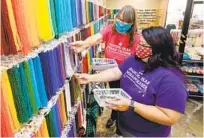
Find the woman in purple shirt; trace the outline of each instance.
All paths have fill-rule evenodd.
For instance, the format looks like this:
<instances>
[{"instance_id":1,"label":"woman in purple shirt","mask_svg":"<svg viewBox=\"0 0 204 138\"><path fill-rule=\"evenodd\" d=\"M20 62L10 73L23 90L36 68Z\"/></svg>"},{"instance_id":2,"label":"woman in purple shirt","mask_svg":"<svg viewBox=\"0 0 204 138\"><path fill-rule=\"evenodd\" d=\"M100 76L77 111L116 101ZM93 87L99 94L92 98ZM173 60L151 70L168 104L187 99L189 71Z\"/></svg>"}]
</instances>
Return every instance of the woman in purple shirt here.
<instances>
[{"instance_id":1,"label":"woman in purple shirt","mask_svg":"<svg viewBox=\"0 0 204 138\"><path fill-rule=\"evenodd\" d=\"M86 84L92 82L103 82L119 80L120 78L120 87L129 94L132 98L132 100L124 98L115 97L115 99L111 101L106 101L110 105L108 108L123 112L119 112L119 127L121 131L123 136L148 137L165 137L170 135L171 130L171 126L177 122L177 121L185 111L185 106L187 98L187 92L185 87L182 73L178 67L178 55L173 44L173 39L168 31L161 27L151 27L143 30L140 44L137 47L135 56L131 56L118 66L112 69L109 69L98 74L93 75L85 74L76 74L76 76L82 84Z\"/></svg>"}]
</instances>

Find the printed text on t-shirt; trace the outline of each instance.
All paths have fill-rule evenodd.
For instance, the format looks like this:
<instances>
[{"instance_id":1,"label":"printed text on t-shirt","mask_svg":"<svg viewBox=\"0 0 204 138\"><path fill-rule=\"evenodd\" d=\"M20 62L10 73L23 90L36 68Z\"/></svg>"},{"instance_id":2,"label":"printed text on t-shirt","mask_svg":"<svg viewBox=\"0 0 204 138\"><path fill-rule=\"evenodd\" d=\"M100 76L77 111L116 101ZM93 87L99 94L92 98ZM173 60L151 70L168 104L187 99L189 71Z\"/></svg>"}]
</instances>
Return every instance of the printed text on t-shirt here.
<instances>
[{"instance_id":1,"label":"printed text on t-shirt","mask_svg":"<svg viewBox=\"0 0 204 138\"><path fill-rule=\"evenodd\" d=\"M131 50L127 48L119 46L120 45L115 45L111 43L110 43L107 48L107 51L110 52L117 54L119 54L126 57L131 55Z\"/></svg>"},{"instance_id":2,"label":"printed text on t-shirt","mask_svg":"<svg viewBox=\"0 0 204 138\"><path fill-rule=\"evenodd\" d=\"M150 85L150 81L148 81L144 76L143 78L143 74L142 72L138 72L133 69L134 68L129 68L124 75L124 77L126 77L139 89L138 93L141 93L143 97L146 95L147 90L149 83Z\"/></svg>"}]
</instances>

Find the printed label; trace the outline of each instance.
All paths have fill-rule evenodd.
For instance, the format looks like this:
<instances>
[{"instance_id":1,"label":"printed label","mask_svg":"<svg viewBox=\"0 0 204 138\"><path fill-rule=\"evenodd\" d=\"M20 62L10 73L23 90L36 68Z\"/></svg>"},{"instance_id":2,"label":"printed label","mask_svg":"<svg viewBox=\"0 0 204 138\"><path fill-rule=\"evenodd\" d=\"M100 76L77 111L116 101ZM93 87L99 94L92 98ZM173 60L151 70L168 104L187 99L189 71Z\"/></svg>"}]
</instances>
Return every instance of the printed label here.
<instances>
[{"instance_id":1,"label":"printed label","mask_svg":"<svg viewBox=\"0 0 204 138\"><path fill-rule=\"evenodd\" d=\"M133 69L134 68L129 68L124 75L124 77L128 79L139 89L138 93L141 93L143 97L146 95L147 90L149 83L150 85L150 81L148 81L145 77L144 79L143 74L142 72L138 72Z\"/></svg>"},{"instance_id":2,"label":"printed label","mask_svg":"<svg viewBox=\"0 0 204 138\"><path fill-rule=\"evenodd\" d=\"M128 48L123 47L116 45L115 45L111 43L110 43L107 48L107 52L118 54L123 56L127 57L131 55L131 50Z\"/></svg>"}]
</instances>

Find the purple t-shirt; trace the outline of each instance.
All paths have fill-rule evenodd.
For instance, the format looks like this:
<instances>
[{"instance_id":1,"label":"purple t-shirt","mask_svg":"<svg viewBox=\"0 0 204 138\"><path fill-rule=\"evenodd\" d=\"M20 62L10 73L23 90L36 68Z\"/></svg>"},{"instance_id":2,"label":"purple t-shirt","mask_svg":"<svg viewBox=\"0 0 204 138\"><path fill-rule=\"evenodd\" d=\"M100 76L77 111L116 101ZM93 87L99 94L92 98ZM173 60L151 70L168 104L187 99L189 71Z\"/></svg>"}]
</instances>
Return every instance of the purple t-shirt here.
<instances>
[{"instance_id":1,"label":"purple t-shirt","mask_svg":"<svg viewBox=\"0 0 204 138\"><path fill-rule=\"evenodd\" d=\"M136 59L135 56L131 56L121 64L120 63L119 68L122 73L123 74L121 78L120 83L121 88L125 91L131 96L133 100L143 104L150 105L156 105L161 107L171 109L183 113L185 112L185 106L187 98L187 92L182 78L182 74L178 75L178 71L176 74L172 72L173 71L162 67L157 68L151 72L143 73L144 69L144 63ZM169 136L171 129L171 127L152 122L144 118L136 113L129 110L124 112L119 112L119 125L127 131L137 137L148 137L155 136L153 137Z\"/></svg>"}]
</instances>

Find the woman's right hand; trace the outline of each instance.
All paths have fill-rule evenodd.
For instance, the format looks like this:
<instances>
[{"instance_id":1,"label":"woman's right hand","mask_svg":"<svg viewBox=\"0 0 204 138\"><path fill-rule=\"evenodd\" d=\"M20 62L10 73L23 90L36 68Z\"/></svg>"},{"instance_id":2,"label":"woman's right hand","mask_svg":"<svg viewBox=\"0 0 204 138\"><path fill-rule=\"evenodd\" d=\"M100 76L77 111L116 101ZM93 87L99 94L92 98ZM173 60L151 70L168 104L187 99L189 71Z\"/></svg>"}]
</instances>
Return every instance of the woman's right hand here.
<instances>
[{"instance_id":1,"label":"woman's right hand","mask_svg":"<svg viewBox=\"0 0 204 138\"><path fill-rule=\"evenodd\" d=\"M87 74L75 74L75 76L78 80L80 84L87 84L91 82L90 79L91 75Z\"/></svg>"},{"instance_id":2,"label":"woman's right hand","mask_svg":"<svg viewBox=\"0 0 204 138\"><path fill-rule=\"evenodd\" d=\"M85 41L76 41L71 43L73 49L76 53L80 53L81 52L85 49L86 49L85 43L86 45Z\"/></svg>"}]
</instances>

